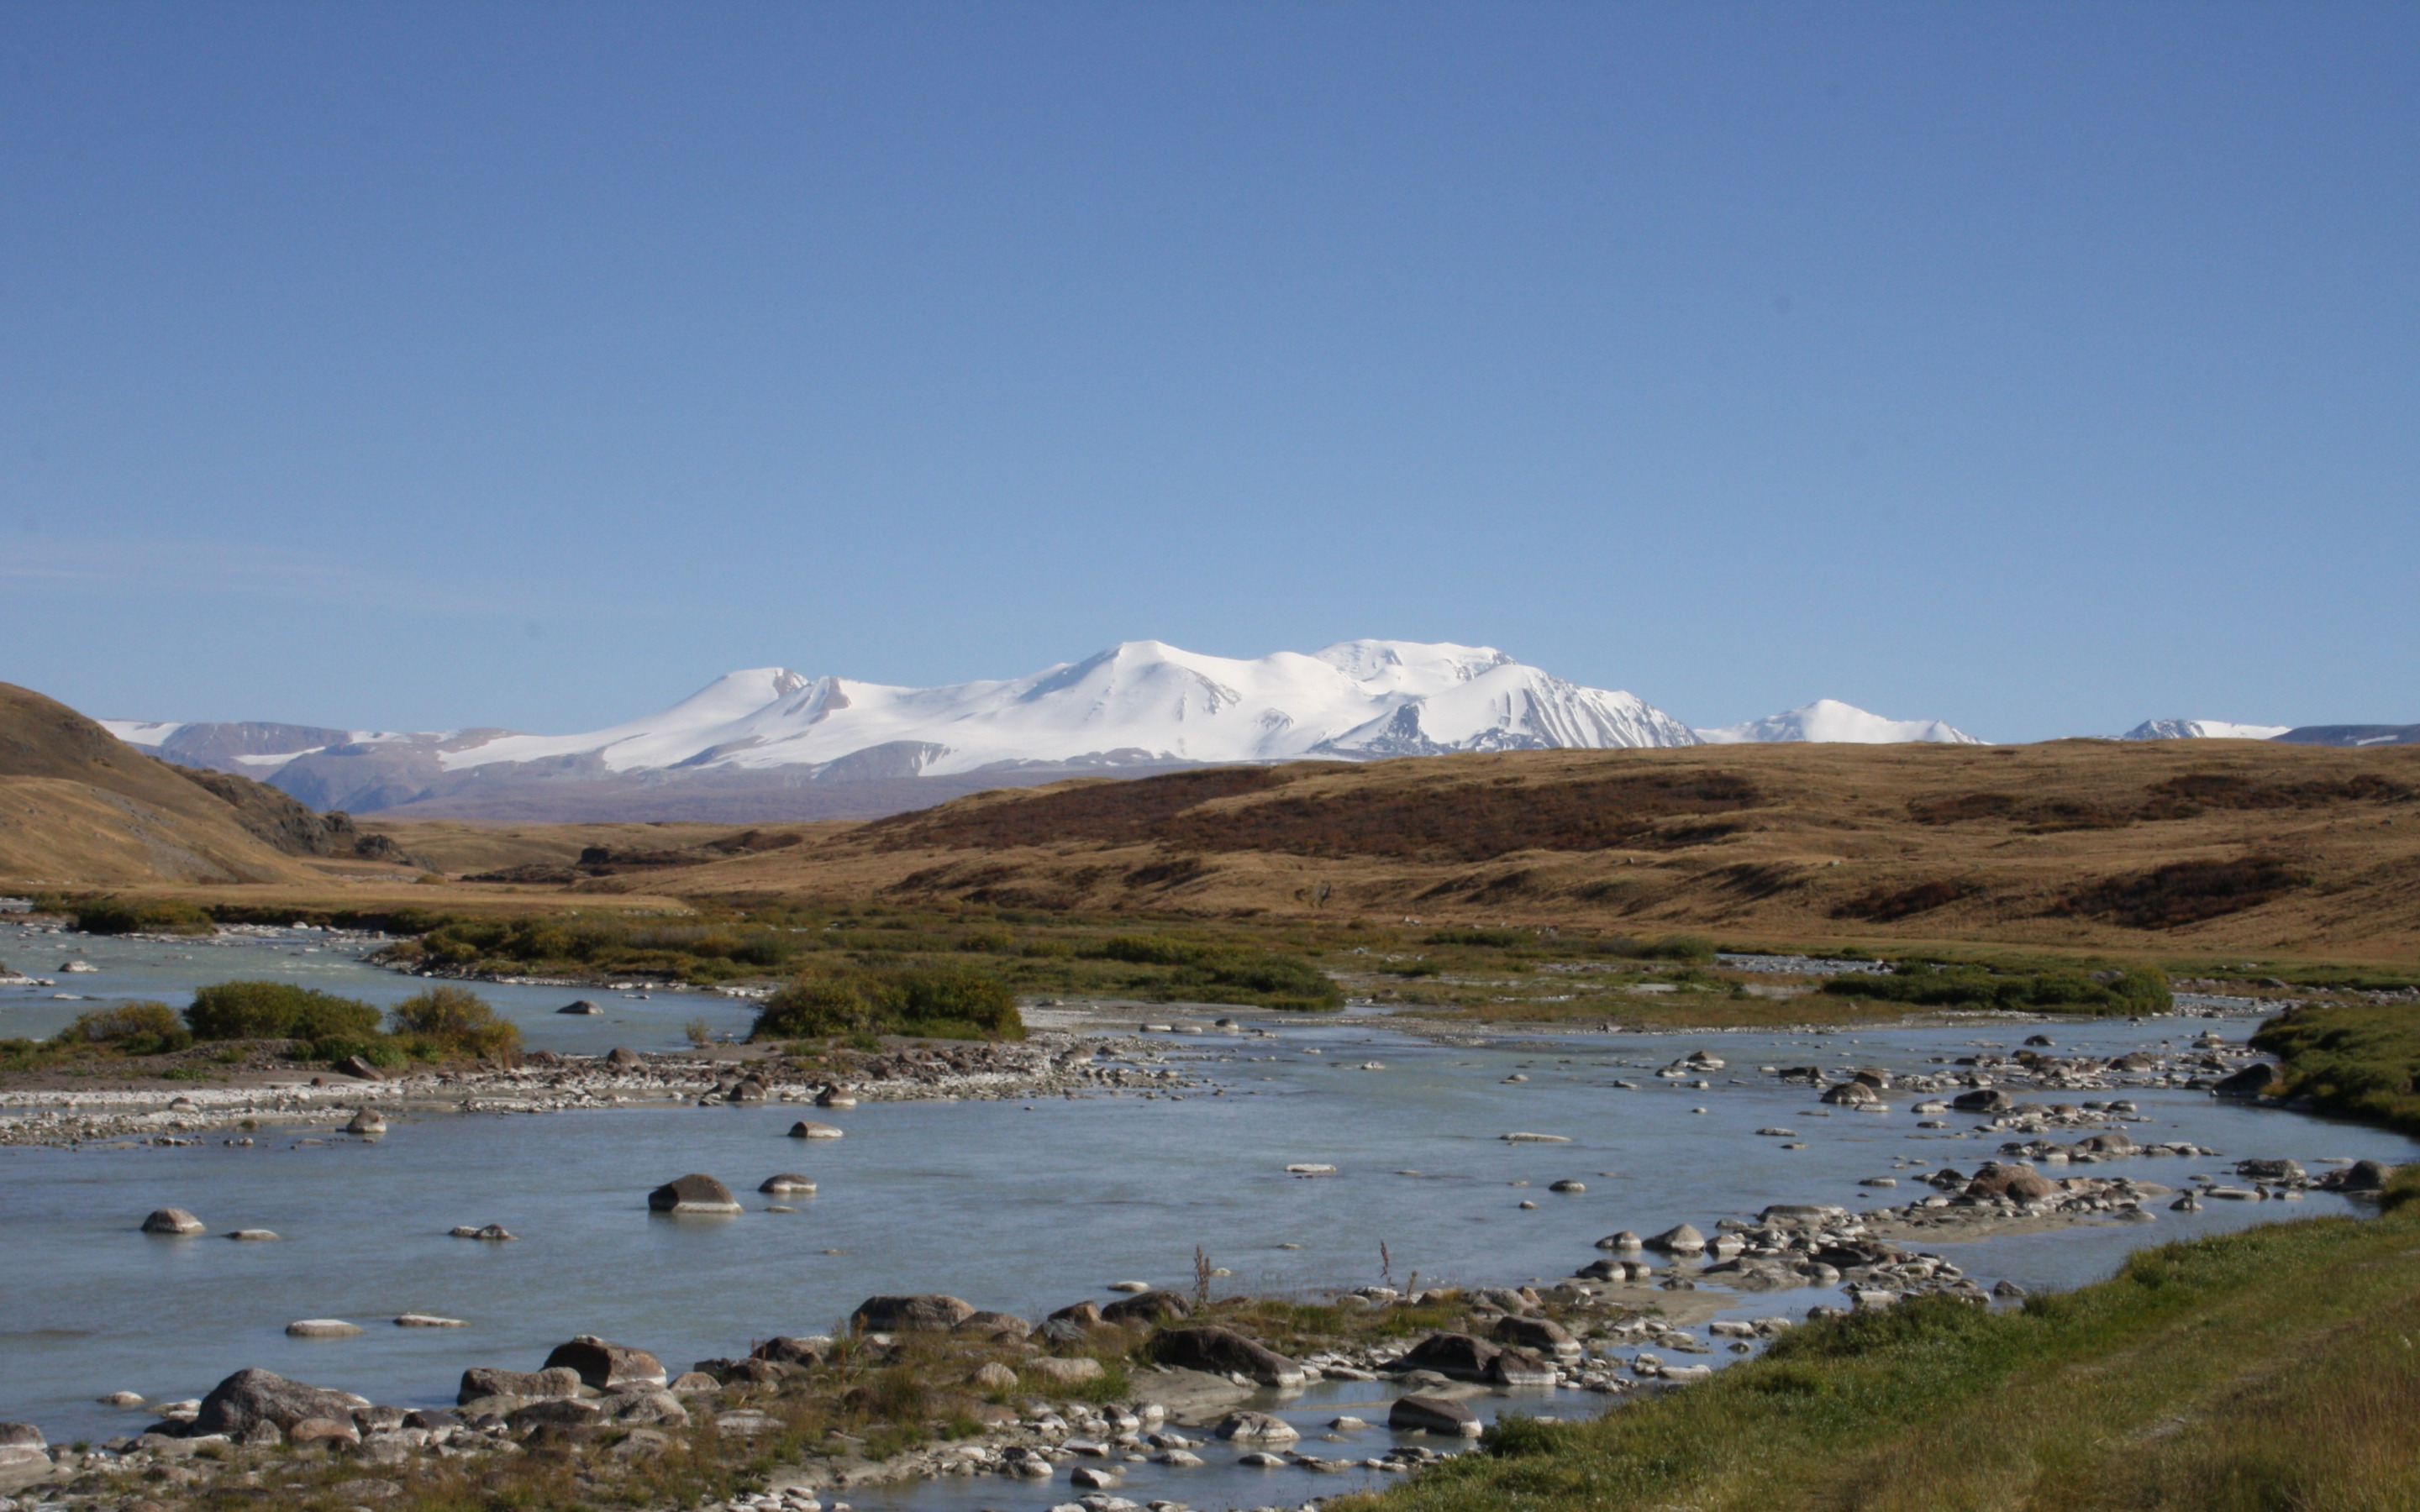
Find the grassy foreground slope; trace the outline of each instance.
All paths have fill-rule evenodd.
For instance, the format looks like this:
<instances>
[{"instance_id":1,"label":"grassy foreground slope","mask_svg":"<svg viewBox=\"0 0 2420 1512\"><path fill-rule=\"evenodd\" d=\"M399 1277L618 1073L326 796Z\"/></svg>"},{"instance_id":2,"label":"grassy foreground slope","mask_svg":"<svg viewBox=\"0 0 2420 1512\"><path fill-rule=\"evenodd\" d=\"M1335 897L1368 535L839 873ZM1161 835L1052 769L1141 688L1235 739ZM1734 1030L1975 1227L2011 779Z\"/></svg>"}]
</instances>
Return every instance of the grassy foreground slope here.
<instances>
[{"instance_id":1,"label":"grassy foreground slope","mask_svg":"<svg viewBox=\"0 0 2420 1512\"><path fill-rule=\"evenodd\" d=\"M1517 1424L1496 1434L1492 1447L1384 1494L1330 1504L1343 1512L1512 1512L1684 1507L1704 1512L2083 1512L2148 1509L2207 1512L2379 1512L2420 1506L2420 1203L2372 1221L2328 1217L2138 1252L2114 1280L1997 1313L1944 1299L1806 1326L1764 1355L1696 1385L1576 1425ZM2420 1195L2420 1187L2401 1181L2389 1202Z\"/></svg>"}]
</instances>

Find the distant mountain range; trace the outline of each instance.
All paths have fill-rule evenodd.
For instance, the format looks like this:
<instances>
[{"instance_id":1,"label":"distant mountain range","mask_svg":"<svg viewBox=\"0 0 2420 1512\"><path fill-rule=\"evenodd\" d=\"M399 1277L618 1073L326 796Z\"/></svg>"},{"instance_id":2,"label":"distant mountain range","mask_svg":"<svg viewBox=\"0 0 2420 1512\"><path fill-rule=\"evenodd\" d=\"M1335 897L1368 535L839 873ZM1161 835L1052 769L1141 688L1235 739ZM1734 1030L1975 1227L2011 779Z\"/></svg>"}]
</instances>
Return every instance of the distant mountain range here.
<instances>
[{"instance_id":1,"label":"distant mountain range","mask_svg":"<svg viewBox=\"0 0 2420 1512\"><path fill-rule=\"evenodd\" d=\"M1137 775L1186 765L1313 759L1347 760L1529 748L1600 748L1783 740L1974 741L1940 721L1893 721L1827 700L1744 726L1698 732L1631 693L1579 687L1492 648L1371 640L1247 660L1202 656L1155 641L1124 642L1082 661L1008 680L908 689L768 667L729 673L669 710L598 732L549 737L488 727L415 733L261 723L102 721L120 739L176 763L243 773L322 809L451 817L597 819L634 816L725 820L863 816L927 804L980 788L1037 783L1077 775Z\"/></svg>"},{"instance_id":2,"label":"distant mountain range","mask_svg":"<svg viewBox=\"0 0 2420 1512\"><path fill-rule=\"evenodd\" d=\"M1132 641L1020 678L912 689L766 667L729 673L672 708L608 729L573 735L535 735L495 727L412 733L258 723L101 721L123 741L180 764L234 772L270 783L316 809L439 817L539 820L689 819L729 822L876 816L991 787L1037 784L1078 775L1137 776L1181 766L1311 759L1347 760L1533 748L1601 748L1774 742L1983 743L1939 719L1893 720L1828 698L1745 724L1694 730L1631 693L1579 687L1491 648L1368 640L1246 660L1199 655L1156 641ZM2191 720L2155 720L2126 738L2224 736L2297 740L2314 733Z\"/></svg>"},{"instance_id":3,"label":"distant mountain range","mask_svg":"<svg viewBox=\"0 0 2420 1512\"><path fill-rule=\"evenodd\" d=\"M2119 738L2127 740L2152 740L2207 738L2273 740L2285 743L2341 747L2420 744L2420 725L2335 725L2297 727L2248 724L2213 720L2166 718L2145 721Z\"/></svg>"}]
</instances>

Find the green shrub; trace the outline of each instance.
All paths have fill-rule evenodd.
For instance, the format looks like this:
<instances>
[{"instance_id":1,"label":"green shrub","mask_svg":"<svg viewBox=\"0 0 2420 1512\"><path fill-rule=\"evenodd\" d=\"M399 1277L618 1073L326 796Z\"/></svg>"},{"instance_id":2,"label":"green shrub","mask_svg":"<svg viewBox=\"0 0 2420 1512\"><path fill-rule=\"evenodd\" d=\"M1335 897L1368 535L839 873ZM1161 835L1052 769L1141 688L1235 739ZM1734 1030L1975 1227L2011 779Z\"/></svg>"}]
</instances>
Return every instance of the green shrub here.
<instances>
[{"instance_id":1,"label":"green shrub","mask_svg":"<svg viewBox=\"0 0 2420 1512\"><path fill-rule=\"evenodd\" d=\"M1975 965L1945 965L1919 962L1904 964L1891 975L1843 974L1826 982L1822 991L1836 996L1862 997L1925 1007L1990 1008L2015 1011L2085 1009L2111 1014L2151 1014L2167 1012L2174 1003L2164 973L2149 968L2133 968L2102 978L2073 971L2001 974Z\"/></svg>"},{"instance_id":2,"label":"green shrub","mask_svg":"<svg viewBox=\"0 0 2420 1512\"><path fill-rule=\"evenodd\" d=\"M1010 988L999 979L972 964L952 963L914 968L858 971L803 979L776 993L760 1010L751 1039L789 1039L892 1033L956 1038L1023 1038L1024 1028Z\"/></svg>"},{"instance_id":3,"label":"green shrub","mask_svg":"<svg viewBox=\"0 0 2420 1512\"><path fill-rule=\"evenodd\" d=\"M311 1041L314 1045L337 1039L368 1040L379 1034L380 1012L366 1003L282 982L256 980L222 983L198 989L183 1017L194 1037L201 1040L287 1039Z\"/></svg>"},{"instance_id":4,"label":"green shrub","mask_svg":"<svg viewBox=\"0 0 2420 1512\"><path fill-rule=\"evenodd\" d=\"M1139 964L1160 965L1187 965L1201 960L1206 952L1202 947L1163 935L1146 934L1115 936L1082 949L1078 953L1085 956Z\"/></svg>"},{"instance_id":5,"label":"green shrub","mask_svg":"<svg viewBox=\"0 0 2420 1512\"><path fill-rule=\"evenodd\" d=\"M132 902L115 898L99 898L78 903L74 913L75 929L89 934L161 933L211 934L216 927L209 914L194 904L172 901Z\"/></svg>"},{"instance_id":6,"label":"green shrub","mask_svg":"<svg viewBox=\"0 0 2420 1512\"><path fill-rule=\"evenodd\" d=\"M521 1037L517 1026L497 1017L490 1006L474 993L458 986L441 985L409 998L390 1010L390 1029L397 1037L416 1041L440 1055L448 1054L479 1057L504 1057L519 1049Z\"/></svg>"},{"instance_id":7,"label":"green shrub","mask_svg":"<svg viewBox=\"0 0 2420 1512\"><path fill-rule=\"evenodd\" d=\"M1245 1002L1293 1011L1325 1011L1342 1007L1342 994L1337 983L1306 959L1269 952L1259 956L1213 957L1176 971L1171 980L1177 987L1197 989L1221 1002Z\"/></svg>"},{"instance_id":8,"label":"green shrub","mask_svg":"<svg viewBox=\"0 0 2420 1512\"><path fill-rule=\"evenodd\" d=\"M84 1013L54 1038L63 1042L106 1044L128 1055L143 1056L171 1053L188 1048L194 1038L176 1011L162 1002L145 1001Z\"/></svg>"},{"instance_id":9,"label":"green shrub","mask_svg":"<svg viewBox=\"0 0 2420 1512\"><path fill-rule=\"evenodd\" d=\"M1532 942L1530 932L1512 929L1447 929L1433 932L1425 937L1425 943L1435 946L1459 946L1507 949Z\"/></svg>"}]
</instances>

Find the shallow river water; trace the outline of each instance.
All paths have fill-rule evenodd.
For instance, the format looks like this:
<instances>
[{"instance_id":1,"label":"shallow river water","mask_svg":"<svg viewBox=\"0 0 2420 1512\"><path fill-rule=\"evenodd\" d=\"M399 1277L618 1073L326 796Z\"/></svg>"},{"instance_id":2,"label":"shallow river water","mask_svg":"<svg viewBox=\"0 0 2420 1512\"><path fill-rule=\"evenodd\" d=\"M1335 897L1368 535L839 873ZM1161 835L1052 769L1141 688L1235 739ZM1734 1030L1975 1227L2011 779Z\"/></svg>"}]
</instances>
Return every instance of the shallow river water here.
<instances>
[{"instance_id":1,"label":"shallow river water","mask_svg":"<svg viewBox=\"0 0 2420 1512\"><path fill-rule=\"evenodd\" d=\"M843 1140L788 1140L797 1110L758 1105L401 1118L375 1143L271 1128L252 1148L0 1149L0 1419L35 1421L58 1440L136 1431L147 1418L94 1405L104 1391L192 1396L248 1365L402 1405L447 1405L465 1365L534 1368L556 1342L587 1332L654 1350L675 1371L775 1334L828 1332L868 1294L932 1290L1034 1318L1130 1277L1189 1290L1196 1244L1245 1291L1307 1292L1379 1281L1383 1243L1397 1283L1548 1283L1593 1258L1600 1235L1751 1215L1771 1202L1887 1205L1927 1190L1860 1188L1901 1157L1972 1169L2001 1136L1918 1129L1902 1095L1886 1117L1822 1109L1811 1090L1756 1076L1757 1065L1843 1060L1909 1072L1984 1044L2011 1049L2042 1024L2009 1021L1841 1034L1597 1034L1473 1045L1430 1044L1367 1017L1254 1018L1276 1038L1170 1037L1170 1052L1226 1094L870 1104L827 1117L848 1130ZM2137 1141L2184 1139L2226 1152L2224 1159L2134 1158L2090 1168L2174 1185L2248 1157L2414 1159L2403 1137L2165 1089L2127 1089L2130 1096L2149 1119L2130 1128ZM193 983L270 971L391 1001L414 984L280 937L197 946L46 935L39 947L105 968L58 982L81 994L179 997ZM2318 1193L2296 1204L2218 1202L2149 1225L2101 1224L1934 1248L1983 1281L2061 1288L2105 1276L2132 1247L2272 1219L2350 1211L2344 1199ZM746 1024L746 1005L690 995L597 997L613 1018L556 1018L565 989L497 988L488 994L544 1048L667 1047L702 1012ZM1361 1478L1244 1469L1220 1457L1198 1471L1135 1465L1124 1494L1212 1505L1304 1501ZM848 1493L854 1505L935 1512L1047 1505L1065 1490L984 1478ZM647 1190L688 1170L721 1177L751 1211L727 1219L669 1219L645 1211ZM1385 1386L1334 1381L1270 1405L1304 1427L1309 1450L1339 1412L1384 1422ZM2191 1039L2210 1019L2047 1026L2061 1048L2094 1054ZM1701 1046L1730 1061L1705 1091L1671 1088L1643 1073ZM1566 1416L1596 1412L1604 1397L1535 1391L1470 1404ZM1812 1288L1744 1297L1730 1316L1797 1315L1839 1294ZM213 1234L181 1241L134 1231L146 1211L169 1204L193 1210ZM781 1170L812 1174L821 1191L779 1213L753 1188ZM34 988L0 997L0 1034L63 1009ZM369 1331L335 1341L287 1338L287 1321L349 1317ZM498 1246L446 1238L451 1227L495 1222L523 1237ZM380 1326L413 1309L469 1319L459 1331ZM0 933L0 960L47 972L54 964ZM232 1243L215 1235L240 1226L276 1230L278 1243ZM1305 1180L1283 1174L1296 1161L1334 1164L1339 1175ZM1512 1130L1569 1135L1571 1144L1506 1144ZM1807 1148L1788 1151L1755 1129L1794 1128ZM1562 1177L1585 1181L1584 1195L1547 1192ZM1388 1441L1381 1427L1358 1436L1366 1455ZM2239 1039L2252 1019L2216 1025Z\"/></svg>"}]
</instances>

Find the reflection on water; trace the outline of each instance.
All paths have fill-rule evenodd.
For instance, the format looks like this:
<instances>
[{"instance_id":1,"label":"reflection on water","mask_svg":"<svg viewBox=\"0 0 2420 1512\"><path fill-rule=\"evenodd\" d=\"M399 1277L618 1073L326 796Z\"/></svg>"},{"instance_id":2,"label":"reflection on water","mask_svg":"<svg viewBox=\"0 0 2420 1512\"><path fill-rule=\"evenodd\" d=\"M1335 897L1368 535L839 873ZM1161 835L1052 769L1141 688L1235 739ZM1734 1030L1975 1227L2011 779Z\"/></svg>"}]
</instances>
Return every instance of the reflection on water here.
<instances>
[{"instance_id":1,"label":"reflection on water","mask_svg":"<svg viewBox=\"0 0 2420 1512\"><path fill-rule=\"evenodd\" d=\"M1998 1139L1918 1130L1911 1114L1827 1116L1809 1091L1755 1076L1754 1066L1844 1060L1912 1072L1985 1042L2011 1048L2037 1024L1792 1034L1593 1035L1472 1048L1414 1041L1356 1018L1267 1020L1277 1040L1171 1039L1226 1096L869 1104L830 1116L848 1137L810 1143L783 1137L796 1110L756 1106L403 1118L378 1142L284 1134L249 1149L0 1149L0 1231L8 1234L10 1319L43 1330L0 1335L0 1419L35 1420L58 1437L128 1432L140 1419L92 1405L104 1391L193 1396L250 1365L404 1405L444 1404L466 1365L532 1367L569 1335L591 1332L657 1351L675 1369L775 1334L829 1331L869 1293L939 1290L1033 1318L1132 1276L1188 1289L1195 1244L1250 1291L1307 1291L1377 1281L1383 1243L1397 1282L1502 1284L1569 1275L1604 1233L1751 1215L1770 1202L1905 1200L1856 1185L1904 1157L1971 1169ZM9 964L48 968L73 953L105 969L61 982L171 999L194 982L276 972L392 1002L414 984L338 956L295 956L296 938L198 948L55 935L4 947ZM2349 1208L2319 1194L2296 1205L2213 1203L2203 1212L1941 1247L1974 1276L2041 1289L2097 1279L2134 1244ZM2401 1136L2156 1089L2128 1091L2151 1121L2132 1127L2137 1140L2185 1139L2239 1156L2414 1158ZM744 1026L746 1007L692 995L612 1005L623 1022L556 1018L562 989L495 989L537 1045L668 1044L702 1011ZM1199 1471L1134 1465L1125 1495L1212 1504L1303 1501L1360 1479L1214 1463ZM1318 1454L1379 1453L1384 1428L1330 1445L1320 1425L1342 1412L1384 1422L1383 1387L1332 1381L1280 1405ZM854 1504L948 1512L1065 1499L988 1477L849 1495ZM648 1188L692 1169L724 1179L752 1210L730 1219L670 1219L645 1211ZM2209 1020L2055 1026L2061 1049L2100 1055L2198 1034ZM381 1328L337 1341L287 1338L284 1324L309 1316L377 1322L411 1309L470 1319L461 1331ZM273 1228L277 1243L153 1238L134 1231L147 1211L187 1207L213 1229ZM1637 1073L1702 1045L1730 1060L1706 1091L1675 1088ZM2136 1158L2095 1169L2174 1184L2226 1162ZM767 1175L793 1169L816 1178L819 1193L777 1214L752 1190ZM1594 1411L1600 1397L1546 1393L1473 1402L1570 1416ZM1745 1298L1734 1316L1796 1313L1838 1295L1807 1289ZM507 1245L450 1239L447 1229L495 1221L523 1238ZM1790 1151L1752 1131L1786 1121L1807 1144ZM1568 1134L1569 1145L1506 1144L1512 1130ZM1288 1178L1288 1163L1333 1164L1334 1177ZM1585 1195L1548 1193L1564 1177L1583 1180Z\"/></svg>"}]
</instances>

